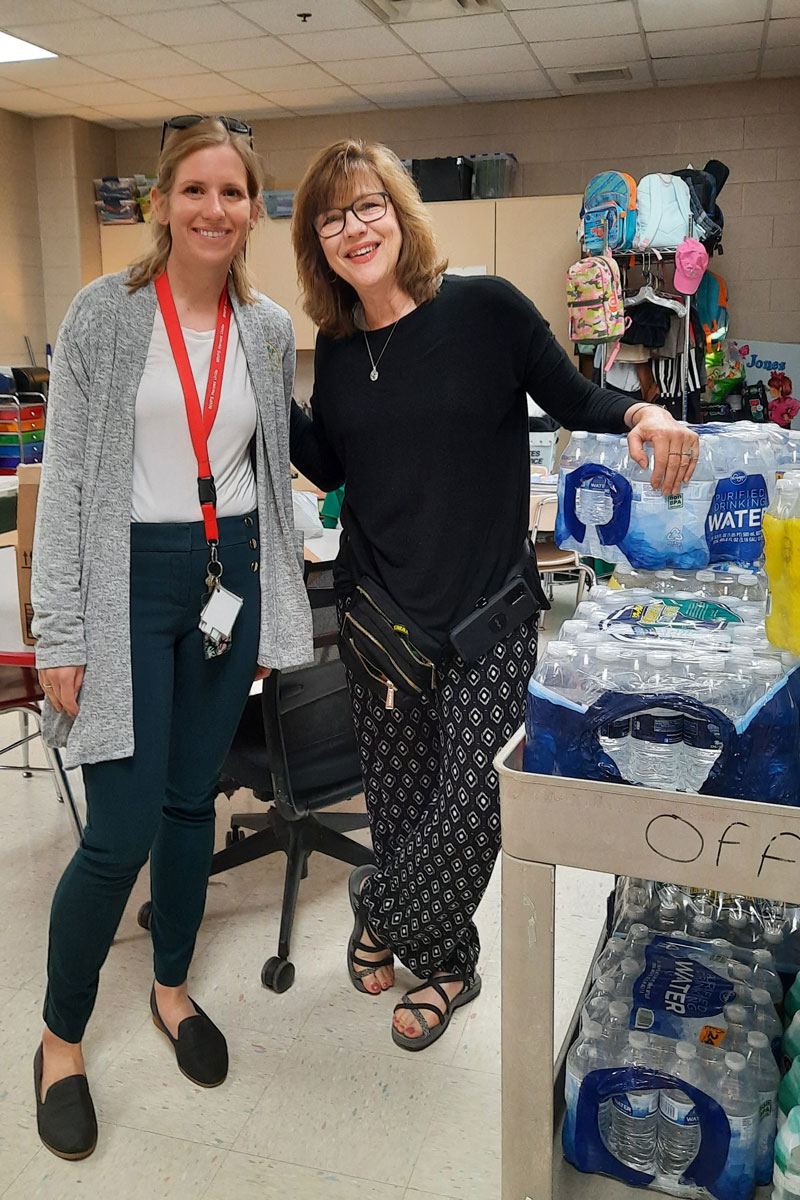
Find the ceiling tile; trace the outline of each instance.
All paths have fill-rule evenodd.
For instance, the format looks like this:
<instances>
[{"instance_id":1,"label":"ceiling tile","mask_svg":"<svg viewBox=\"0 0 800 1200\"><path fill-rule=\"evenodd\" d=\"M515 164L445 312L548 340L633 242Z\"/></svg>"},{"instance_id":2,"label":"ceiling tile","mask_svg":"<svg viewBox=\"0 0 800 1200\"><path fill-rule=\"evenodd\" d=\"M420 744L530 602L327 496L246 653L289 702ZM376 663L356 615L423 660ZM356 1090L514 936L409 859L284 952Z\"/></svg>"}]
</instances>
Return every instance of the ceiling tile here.
<instances>
[{"instance_id":1,"label":"ceiling tile","mask_svg":"<svg viewBox=\"0 0 800 1200\"><path fill-rule=\"evenodd\" d=\"M100 82L109 78L108 74L91 68L68 58L52 59L0 64L0 72L4 77L16 80L18 85L49 89L56 85L65 85Z\"/></svg>"},{"instance_id":2,"label":"ceiling tile","mask_svg":"<svg viewBox=\"0 0 800 1200\"><path fill-rule=\"evenodd\" d=\"M658 59L653 62L656 79L664 81L685 81L695 82L699 79L722 78L728 76L732 79L755 72L758 60L758 51L749 51L741 53L715 54Z\"/></svg>"},{"instance_id":3,"label":"ceiling tile","mask_svg":"<svg viewBox=\"0 0 800 1200\"><path fill-rule=\"evenodd\" d=\"M628 0L615 0L599 9L594 4L583 4L568 8L561 8L515 13L514 18L522 34L530 41L543 41L638 33L638 27L632 3Z\"/></svg>"},{"instance_id":4,"label":"ceiling tile","mask_svg":"<svg viewBox=\"0 0 800 1200\"><path fill-rule=\"evenodd\" d=\"M376 59L359 58L334 62L327 65L326 69L337 78L348 84L355 85L366 83L392 82L420 80L434 77L434 72L422 59L415 55L401 55L396 57L388 57Z\"/></svg>"},{"instance_id":5,"label":"ceiling tile","mask_svg":"<svg viewBox=\"0 0 800 1200\"><path fill-rule=\"evenodd\" d=\"M144 53L134 51L78 56L78 61L112 76L133 80L171 75L198 74L198 64L165 47L156 46Z\"/></svg>"},{"instance_id":6,"label":"ceiling tile","mask_svg":"<svg viewBox=\"0 0 800 1200\"><path fill-rule=\"evenodd\" d=\"M555 8L572 7L576 5L576 0L504 0L505 7L514 14L518 11L537 10ZM593 0L593 4L608 3L616 2L616 0Z\"/></svg>"},{"instance_id":7,"label":"ceiling tile","mask_svg":"<svg viewBox=\"0 0 800 1200\"><path fill-rule=\"evenodd\" d=\"M455 91L442 81L432 80L417 82L400 82L371 84L359 87L359 91L381 107L408 107L457 101L461 99Z\"/></svg>"},{"instance_id":8,"label":"ceiling tile","mask_svg":"<svg viewBox=\"0 0 800 1200\"><path fill-rule=\"evenodd\" d=\"M762 75L795 75L800 74L800 55L795 47L769 48L765 52L762 64Z\"/></svg>"},{"instance_id":9,"label":"ceiling tile","mask_svg":"<svg viewBox=\"0 0 800 1200\"><path fill-rule=\"evenodd\" d=\"M716 25L723 26L731 23L763 20L766 8L766 0L703 0L699 3L695 0L639 0L639 9L645 31L650 31L708 27Z\"/></svg>"},{"instance_id":10,"label":"ceiling tile","mask_svg":"<svg viewBox=\"0 0 800 1200\"><path fill-rule=\"evenodd\" d=\"M227 5L215 3L192 8L158 14L156 21L151 14L120 16L119 21L130 28L156 37L158 41L170 46L186 43L188 32L198 42L220 41L258 36L258 27L231 10Z\"/></svg>"},{"instance_id":11,"label":"ceiling tile","mask_svg":"<svg viewBox=\"0 0 800 1200\"><path fill-rule=\"evenodd\" d=\"M338 30L382 24L381 20L355 0L305 0L301 5L295 0L245 0L231 6L239 13L268 31L279 36L296 33L301 31L314 32L321 30ZM311 18L304 24L297 17L298 9L312 13Z\"/></svg>"},{"instance_id":12,"label":"ceiling tile","mask_svg":"<svg viewBox=\"0 0 800 1200\"><path fill-rule=\"evenodd\" d=\"M250 90L263 94L273 91L297 90L301 88L330 87L335 81L317 65L310 63L302 63L295 66L241 70L225 72L225 77Z\"/></svg>"},{"instance_id":13,"label":"ceiling tile","mask_svg":"<svg viewBox=\"0 0 800 1200\"><path fill-rule=\"evenodd\" d=\"M39 90L31 88L22 88L12 91L3 91L0 97L2 108L23 113L54 114L65 114L69 112L71 106L69 102Z\"/></svg>"},{"instance_id":14,"label":"ceiling tile","mask_svg":"<svg viewBox=\"0 0 800 1200\"><path fill-rule=\"evenodd\" d=\"M399 34L411 47L421 52L430 52L459 49L479 48L517 43L521 39L505 15L499 13L488 15L465 16L452 18L402 23L396 27Z\"/></svg>"},{"instance_id":15,"label":"ceiling tile","mask_svg":"<svg viewBox=\"0 0 800 1200\"><path fill-rule=\"evenodd\" d=\"M531 70L505 73L457 76L448 78L449 83L467 98L488 100L497 99L526 98L555 95L542 72Z\"/></svg>"},{"instance_id":16,"label":"ceiling tile","mask_svg":"<svg viewBox=\"0 0 800 1200\"><path fill-rule=\"evenodd\" d=\"M652 81L647 62L643 60L617 64L626 67L632 78L619 81L607 81L603 83L576 83L572 77L574 72L586 69L581 67L549 69L548 74L557 90L564 94L582 94L596 91L636 89L643 87L652 87Z\"/></svg>"},{"instance_id":17,"label":"ceiling tile","mask_svg":"<svg viewBox=\"0 0 800 1200\"><path fill-rule=\"evenodd\" d=\"M562 67L587 66L604 67L630 64L630 62L646 58L644 47L640 35L625 35L616 37L601 37L590 39L577 39L573 41L543 42L533 44L533 50L544 67Z\"/></svg>"},{"instance_id":18,"label":"ceiling tile","mask_svg":"<svg viewBox=\"0 0 800 1200\"><path fill-rule=\"evenodd\" d=\"M135 104L125 103L110 103L99 106L95 105L99 110L112 116L132 120L156 120L163 121L175 114L170 101L154 97L149 100Z\"/></svg>"},{"instance_id":19,"label":"ceiling tile","mask_svg":"<svg viewBox=\"0 0 800 1200\"><path fill-rule=\"evenodd\" d=\"M360 97L351 89L342 85L316 89L291 89L267 94L267 99L284 107L299 111L309 107L322 108L329 104L334 105L340 102L349 103L356 103Z\"/></svg>"},{"instance_id":20,"label":"ceiling tile","mask_svg":"<svg viewBox=\"0 0 800 1200\"><path fill-rule=\"evenodd\" d=\"M776 48L800 45L800 17L791 19L773 19L769 22L767 34L767 46Z\"/></svg>"},{"instance_id":21,"label":"ceiling tile","mask_svg":"<svg viewBox=\"0 0 800 1200\"><path fill-rule=\"evenodd\" d=\"M199 0L85 0L93 9L110 16L124 16L168 11L193 8L197 6Z\"/></svg>"},{"instance_id":22,"label":"ceiling tile","mask_svg":"<svg viewBox=\"0 0 800 1200\"><path fill-rule=\"evenodd\" d=\"M510 72L536 70L536 64L524 43L512 46L439 52L425 55L425 61L441 75L449 76L454 75L465 76L471 73L480 74L492 73L496 74Z\"/></svg>"},{"instance_id":23,"label":"ceiling tile","mask_svg":"<svg viewBox=\"0 0 800 1200\"><path fill-rule=\"evenodd\" d=\"M71 55L103 51L144 49L156 45L153 41L110 19L102 17L95 17L87 20L8 27L7 32L60 54Z\"/></svg>"},{"instance_id":24,"label":"ceiling tile","mask_svg":"<svg viewBox=\"0 0 800 1200\"><path fill-rule=\"evenodd\" d=\"M30 0L0 0L0 24L4 29L16 23L36 24L67 21L84 18L96 18L93 9L77 0L38 0L34 3Z\"/></svg>"},{"instance_id":25,"label":"ceiling tile","mask_svg":"<svg viewBox=\"0 0 800 1200\"><path fill-rule=\"evenodd\" d=\"M240 87L237 83L232 83L228 78L212 73L173 77L171 76L151 78L141 81L147 91L172 100L193 97L193 105L203 101L204 97L216 94L235 94L245 93L248 89Z\"/></svg>"},{"instance_id":26,"label":"ceiling tile","mask_svg":"<svg viewBox=\"0 0 800 1200\"><path fill-rule=\"evenodd\" d=\"M129 83L118 80L109 80L108 82L63 86L57 86L52 89L53 94L71 102L76 105L95 106L105 100L110 103L134 103L139 102L148 103L153 99L151 94Z\"/></svg>"},{"instance_id":27,"label":"ceiling tile","mask_svg":"<svg viewBox=\"0 0 800 1200\"><path fill-rule=\"evenodd\" d=\"M692 55L699 50L707 50L711 52L732 52L760 48L763 31L763 22L752 22L745 24L733 24L729 26L719 26L660 32L652 32L647 35L647 42L651 55L655 58Z\"/></svg>"},{"instance_id":28,"label":"ceiling tile","mask_svg":"<svg viewBox=\"0 0 800 1200\"><path fill-rule=\"evenodd\" d=\"M338 31L285 35L284 40L295 50L316 62L350 59L357 55L386 56L396 56L407 50L390 29L382 25Z\"/></svg>"},{"instance_id":29,"label":"ceiling tile","mask_svg":"<svg viewBox=\"0 0 800 1200\"><path fill-rule=\"evenodd\" d=\"M178 51L187 57L212 70L219 71L299 64L303 61L302 57L278 40L265 35L249 38L194 44L175 47Z\"/></svg>"},{"instance_id":30,"label":"ceiling tile","mask_svg":"<svg viewBox=\"0 0 800 1200\"><path fill-rule=\"evenodd\" d=\"M772 8L771 12L772 18L787 18L796 16L800 16L800 0L773 0Z\"/></svg>"}]
</instances>

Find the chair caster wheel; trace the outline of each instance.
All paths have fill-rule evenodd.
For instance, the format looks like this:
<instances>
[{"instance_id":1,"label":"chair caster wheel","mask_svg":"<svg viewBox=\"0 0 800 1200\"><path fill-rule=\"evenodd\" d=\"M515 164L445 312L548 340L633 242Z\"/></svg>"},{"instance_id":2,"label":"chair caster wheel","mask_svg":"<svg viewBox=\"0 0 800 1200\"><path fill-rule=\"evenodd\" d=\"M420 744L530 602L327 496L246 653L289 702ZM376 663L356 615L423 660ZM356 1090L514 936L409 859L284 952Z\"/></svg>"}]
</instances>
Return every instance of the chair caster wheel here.
<instances>
[{"instance_id":1,"label":"chair caster wheel","mask_svg":"<svg viewBox=\"0 0 800 1200\"><path fill-rule=\"evenodd\" d=\"M295 972L294 965L288 960L275 956L266 961L262 969L261 978L263 986L279 994L288 990L294 982Z\"/></svg>"},{"instance_id":2,"label":"chair caster wheel","mask_svg":"<svg viewBox=\"0 0 800 1200\"><path fill-rule=\"evenodd\" d=\"M152 905L151 901L146 901L140 908L137 915L137 922L140 927L148 931L152 928Z\"/></svg>"},{"instance_id":3,"label":"chair caster wheel","mask_svg":"<svg viewBox=\"0 0 800 1200\"><path fill-rule=\"evenodd\" d=\"M245 838L245 832L238 826L233 826L226 832L225 841L226 848L230 848L231 846Z\"/></svg>"}]
</instances>

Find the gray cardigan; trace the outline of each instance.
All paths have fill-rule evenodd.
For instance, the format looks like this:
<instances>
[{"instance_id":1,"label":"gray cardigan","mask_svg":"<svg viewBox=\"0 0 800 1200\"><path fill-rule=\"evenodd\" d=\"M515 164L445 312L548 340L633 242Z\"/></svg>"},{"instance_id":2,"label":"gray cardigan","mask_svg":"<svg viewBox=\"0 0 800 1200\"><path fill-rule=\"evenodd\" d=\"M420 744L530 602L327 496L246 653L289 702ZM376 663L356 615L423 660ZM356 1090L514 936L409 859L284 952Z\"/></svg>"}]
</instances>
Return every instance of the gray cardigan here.
<instances>
[{"instance_id":1,"label":"gray cardigan","mask_svg":"<svg viewBox=\"0 0 800 1200\"><path fill-rule=\"evenodd\" d=\"M134 753L129 620L130 532L135 400L147 357L157 305L153 284L132 293L125 286L125 272L97 279L76 296L61 327L53 361L44 456L36 522L31 587L37 668L86 664L79 715L73 720L44 701L43 734L51 746L65 747L66 766L127 757ZM311 659L311 616L302 576L302 536L294 528L289 463L289 414L295 366L295 335L287 312L262 295L254 305L241 305L233 295L232 305L257 402L256 470L260 529L261 622L258 663L276 669L296 665Z\"/></svg>"}]
</instances>

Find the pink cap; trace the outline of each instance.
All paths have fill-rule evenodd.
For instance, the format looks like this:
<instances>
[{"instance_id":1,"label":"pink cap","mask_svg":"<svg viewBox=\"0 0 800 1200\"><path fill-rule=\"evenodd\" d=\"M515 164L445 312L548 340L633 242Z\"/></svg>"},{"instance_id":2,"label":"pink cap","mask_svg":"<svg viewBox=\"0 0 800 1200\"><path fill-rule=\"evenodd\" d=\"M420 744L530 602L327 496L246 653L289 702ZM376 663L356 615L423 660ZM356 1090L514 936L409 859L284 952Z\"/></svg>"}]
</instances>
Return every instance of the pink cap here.
<instances>
[{"instance_id":1,"label":"pink cap","mask_svg":"<svg viewBox=\"0 0 800 1200\"><path fill-rule=\"evenodd\" d=\"M686 237L678 247L676 253L676 263L674 276L675 288L680 294L691 295L696 292L709 261L708 253L697 239Z\"/></svg>"}]
</instances>

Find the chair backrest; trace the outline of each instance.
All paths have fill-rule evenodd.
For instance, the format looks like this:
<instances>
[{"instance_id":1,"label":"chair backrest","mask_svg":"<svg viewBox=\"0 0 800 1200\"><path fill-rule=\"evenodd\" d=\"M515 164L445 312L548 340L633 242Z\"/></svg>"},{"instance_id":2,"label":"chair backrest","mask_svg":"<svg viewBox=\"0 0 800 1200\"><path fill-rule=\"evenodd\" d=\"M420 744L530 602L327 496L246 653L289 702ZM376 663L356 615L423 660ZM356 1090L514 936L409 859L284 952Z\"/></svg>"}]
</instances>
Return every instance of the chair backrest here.
<instances>
[{"instance_id":1,"label":"chair backrest","mask_svg":"<svg viewBox=\"0 0 800 1200\"><path fill-rule=\"evenodd\" d=\"M535 543L538 533L553 533L555 529L558 501L557 493L538 495L532 495L530 502L530 522L531 538Z\"/></svg>"}]
</instances>

